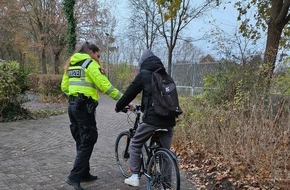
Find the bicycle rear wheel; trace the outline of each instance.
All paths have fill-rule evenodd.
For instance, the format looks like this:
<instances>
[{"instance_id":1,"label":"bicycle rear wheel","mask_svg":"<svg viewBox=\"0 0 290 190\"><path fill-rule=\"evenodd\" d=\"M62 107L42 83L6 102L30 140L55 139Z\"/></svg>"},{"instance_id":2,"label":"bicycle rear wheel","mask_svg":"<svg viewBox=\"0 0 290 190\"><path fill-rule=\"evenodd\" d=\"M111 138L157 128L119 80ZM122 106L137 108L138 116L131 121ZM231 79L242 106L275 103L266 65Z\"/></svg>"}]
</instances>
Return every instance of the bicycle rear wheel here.
<instances>
[{"instance_id":1,"label":"bicycle rear wheel","mask_svg":"<svg viewBox=\"0 0 290 190\"><path fill-rule=\"evenodd\" d=\"M162 150L157 150L150 160L147 172L150 177L148 178L150 187L151 190L180 190L180 176L176 158L175 159L169 150L165 149L160 149Z\"/></svg>"},{"instance_id":2,"label":"bicycle rear wheel","mask_svg":"<svg viewBox=\"0 0 290 190\"><path fill-rule=\"evenodd\" d=\"M131 171L129 165L129 156L130 158L129 152L130 136L128 131L122 131L118 136L115 143L115 155L117 164L120 171L123 176L126 177L126 178L131 176Z\"/></svg>"}]
</instances>

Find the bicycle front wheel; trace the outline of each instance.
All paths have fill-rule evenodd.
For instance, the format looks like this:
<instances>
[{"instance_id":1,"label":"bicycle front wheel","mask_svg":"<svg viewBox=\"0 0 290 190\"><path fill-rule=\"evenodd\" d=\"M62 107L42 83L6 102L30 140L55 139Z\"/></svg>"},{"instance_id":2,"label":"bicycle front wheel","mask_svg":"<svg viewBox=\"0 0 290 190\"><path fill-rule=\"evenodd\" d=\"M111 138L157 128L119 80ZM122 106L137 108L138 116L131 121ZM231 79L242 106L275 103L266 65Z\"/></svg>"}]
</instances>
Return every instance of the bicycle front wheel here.
<instances>
[{"instance_id":1,"label":"bicycle front wheel","mask_svg":"<svg viewBox=\"0 0 290 190\"><path fill-rule=\"evenodd\" d=\"M122 175L127 178L131 176L131 171L129 165L129 159L130 155L129 152L130 136L128 131L122 131L118 136L115 143L115 154L117 165Z\"/></svg>"},{"instance_id":2,"label":"bicycle front wheel","mask_svg":"<svg viewBox=\"0 0 290 190\"><path fill-rule=\"evenodd\" d=\"M169 151L170 150L164 149L160 149L162 150L157 150L150 160L148 167L147 174L149 175L148 180L148 185L150 185L150 189L153 190L180 190L180 176L176 158L173 157Z\"/></svg>"}]
</instances>

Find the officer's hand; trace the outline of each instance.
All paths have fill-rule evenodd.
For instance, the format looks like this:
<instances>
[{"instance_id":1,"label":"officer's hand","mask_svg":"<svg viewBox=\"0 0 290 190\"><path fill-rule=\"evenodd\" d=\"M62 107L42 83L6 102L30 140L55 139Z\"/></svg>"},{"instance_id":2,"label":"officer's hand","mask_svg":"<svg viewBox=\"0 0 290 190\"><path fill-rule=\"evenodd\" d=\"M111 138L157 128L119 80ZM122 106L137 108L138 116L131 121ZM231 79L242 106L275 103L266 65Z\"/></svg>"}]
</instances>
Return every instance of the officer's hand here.
<instances>
[{"instance_id":1,"label":"officer's hand","mask_svg":"<svg viewBox=\"0 0 290 190\"><path fill-rule=\"evenodd\" d=\"M133 102L129 103L128 107L129 105L129 109L132 113L134 110L134 104L132 103Z\"/></svg>"},{"instance_id":2,"label":"officer's hand","mask_svg":"<svg viewBox=\"0 0 290 190\"><path fill-rule=\"evenodd\" d=\"M103 73L104 75L105 71L105 70L102 66L100 69L101 73Z\"/></svg>"}]
</instances>

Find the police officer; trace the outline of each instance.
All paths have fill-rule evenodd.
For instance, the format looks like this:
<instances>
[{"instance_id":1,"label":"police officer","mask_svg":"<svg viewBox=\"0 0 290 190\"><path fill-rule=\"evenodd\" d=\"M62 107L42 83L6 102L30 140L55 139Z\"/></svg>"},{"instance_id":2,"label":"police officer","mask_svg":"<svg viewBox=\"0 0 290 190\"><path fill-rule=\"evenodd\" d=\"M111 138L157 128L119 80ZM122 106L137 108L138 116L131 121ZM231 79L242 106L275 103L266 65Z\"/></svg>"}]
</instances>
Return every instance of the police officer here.
<instances>
[{"instance_id":1,"label":"police officer","mask_svg":"<svg viewBox=\"0 0 290 190\"><path fill-rule=\"evenodd\" d=\"M69 96L69 100L68 113L70 121L70 127L71 133L76 143L76 149L77 153L73 167L66 181L70 185L79 190L83 190L80 184L80 182L97 180L97 176L91 175L90 172L90 166L89 162L93 149L98 137L98 134L96 125L95 112L100 96L97 90L98 89L106 94L112 99L117 100L121 98L122 94L118 89L113 86L104 74L99 62L100 50L97 46L86 42L74 53L66 64L64 74L62 79L61 88L64 93Z\"/></svg>"}]
</instances>

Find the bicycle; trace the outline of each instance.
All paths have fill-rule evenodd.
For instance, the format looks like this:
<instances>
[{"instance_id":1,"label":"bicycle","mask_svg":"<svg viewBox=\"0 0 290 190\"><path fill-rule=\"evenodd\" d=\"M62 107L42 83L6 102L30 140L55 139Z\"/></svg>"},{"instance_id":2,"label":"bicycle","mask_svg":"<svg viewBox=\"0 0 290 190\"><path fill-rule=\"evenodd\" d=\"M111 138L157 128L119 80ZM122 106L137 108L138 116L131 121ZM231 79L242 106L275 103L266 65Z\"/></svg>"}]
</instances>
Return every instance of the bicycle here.
<instances>
[{"instance_id":1,"label":"bicycle","mask_svg":"<svg viewBox=\"0 0 290 190\"><path fill-rule=\"evenodd\" d=\"M167 132L167 129L157 129L153 134L149 140L142 148L141 160L140 165L139 180L143 174L147 177L147 190L155 189L162 190L180 190L180 176L178 166L177 157L172 151L162 147L159 138L162 134ZM135 116L135 121L133 127L120 133L117 137L115 144L115 155L117 164L120 171L123 176L127 178L131 176L131 172L128 163L130 157L129 150L130 141L134 135L137 128L140 123L141 111L141 105L136 105L134 109ZM126 107L123 112L127 113L129 119L129 115L128 113L129 107Z\"/></svg>"}]
</instances>

